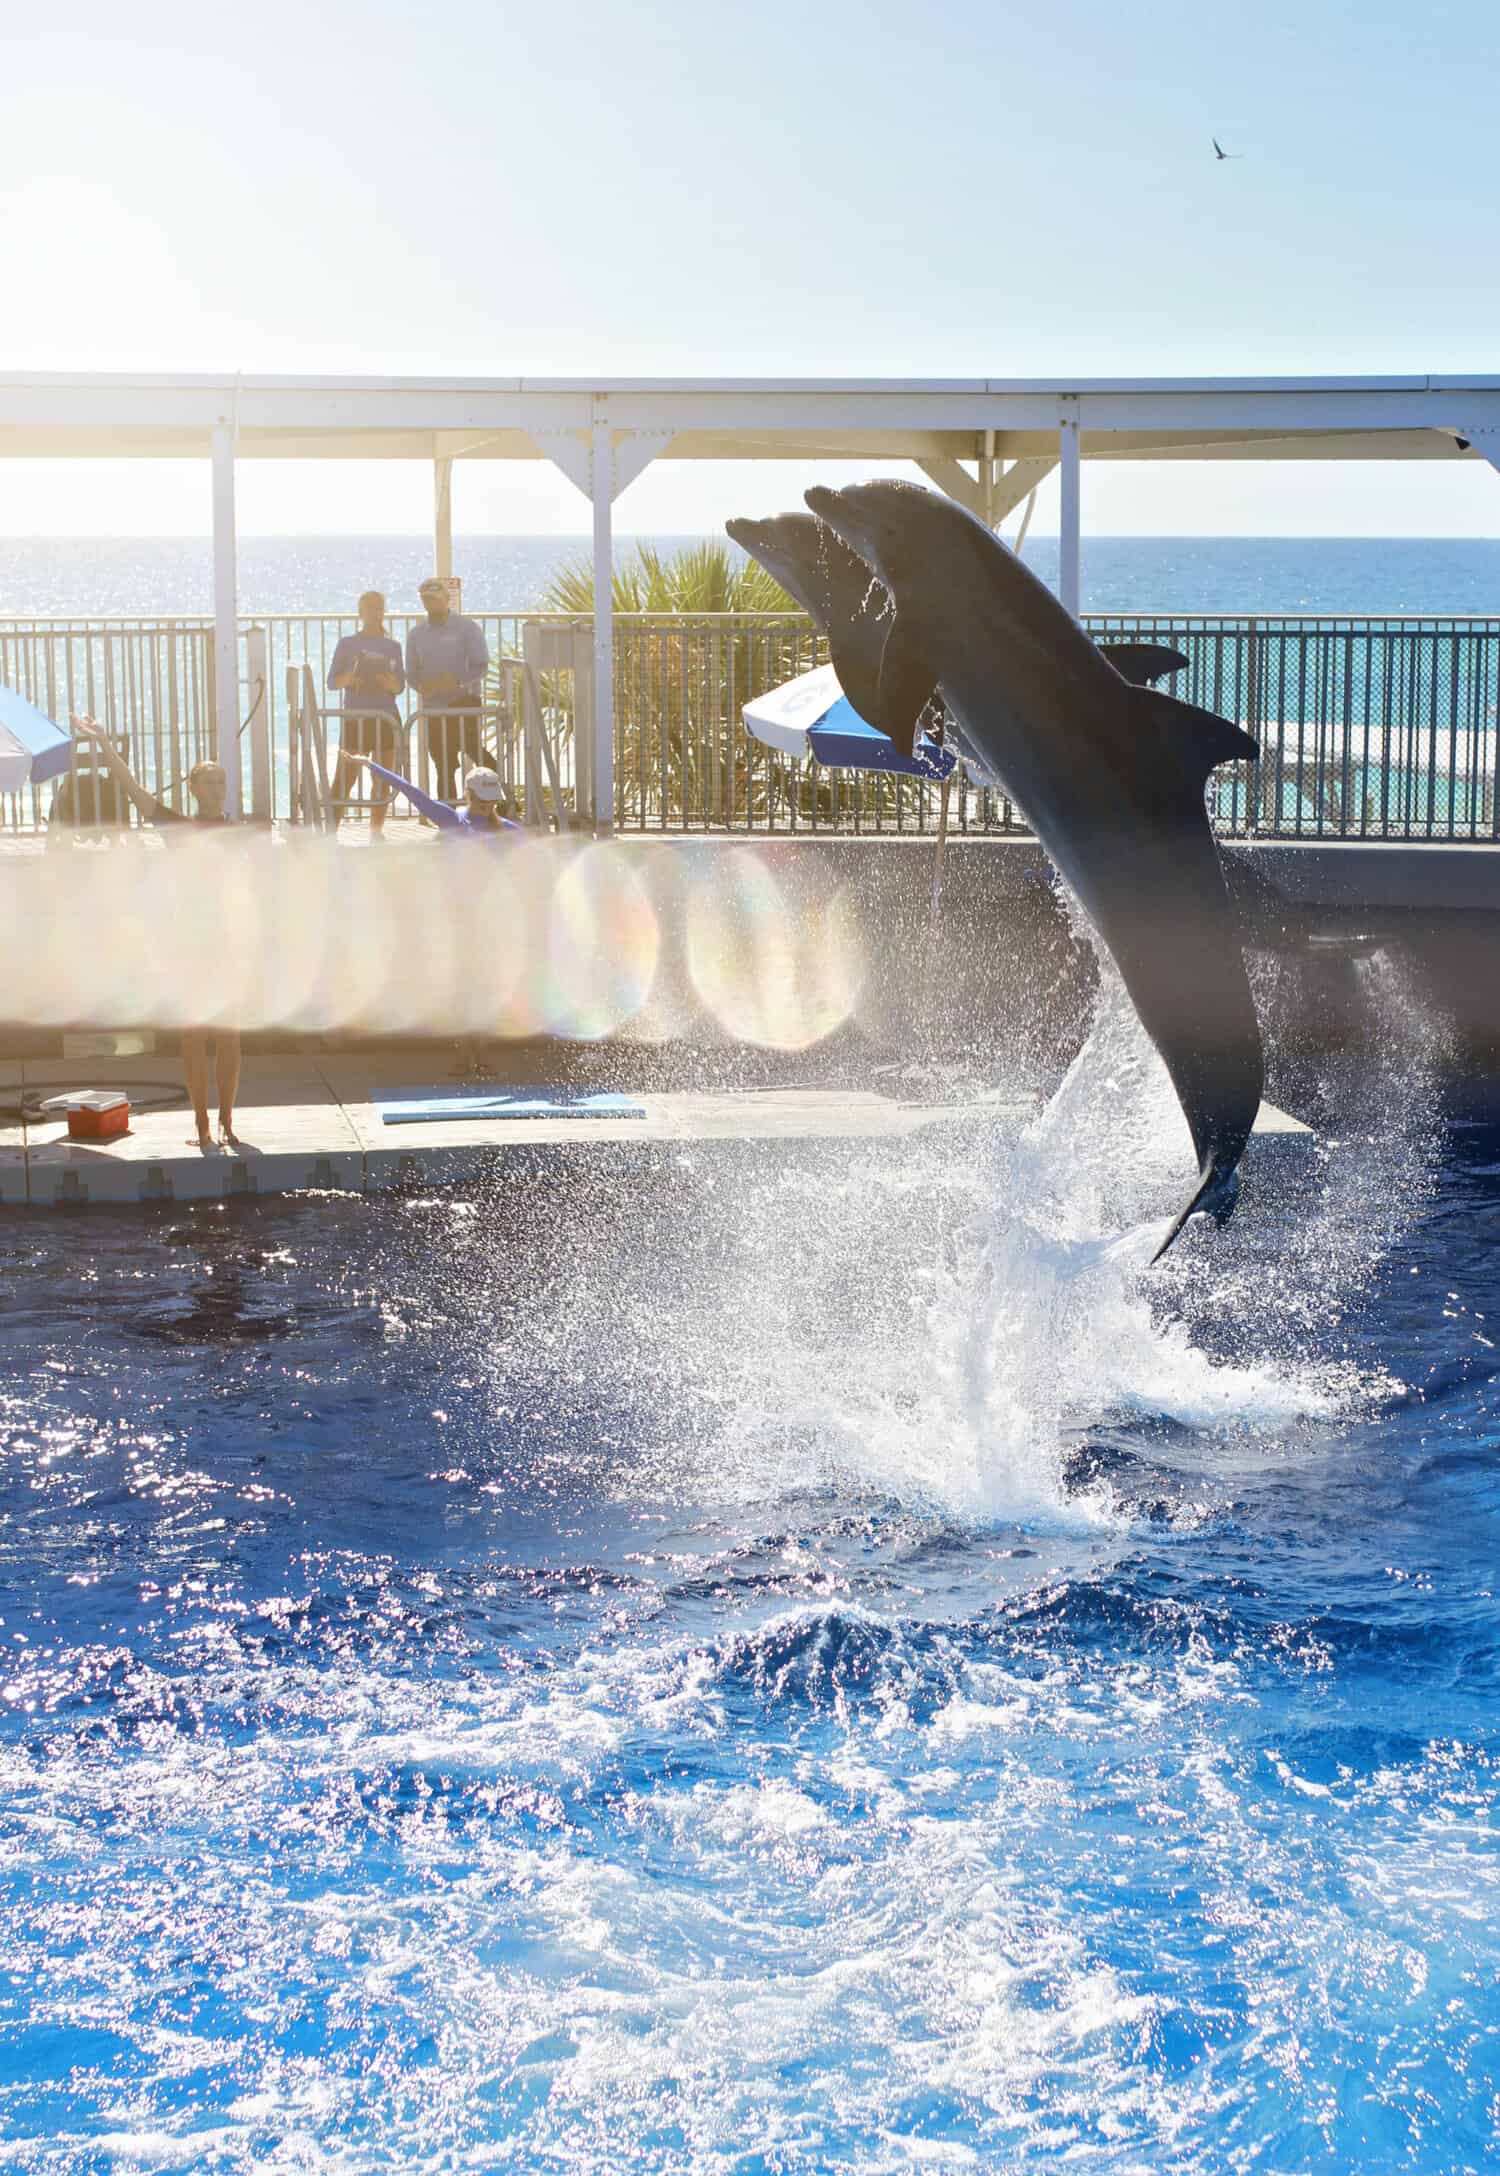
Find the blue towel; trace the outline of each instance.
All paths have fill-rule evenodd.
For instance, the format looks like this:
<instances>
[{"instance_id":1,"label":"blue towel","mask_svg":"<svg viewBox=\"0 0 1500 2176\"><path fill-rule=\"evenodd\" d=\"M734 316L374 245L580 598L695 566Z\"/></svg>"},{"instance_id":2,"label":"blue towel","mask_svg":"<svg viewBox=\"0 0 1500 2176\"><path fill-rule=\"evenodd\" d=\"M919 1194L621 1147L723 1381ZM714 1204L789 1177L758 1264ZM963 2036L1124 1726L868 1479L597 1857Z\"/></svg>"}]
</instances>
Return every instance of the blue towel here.
<instances>
[{"instance_id":1,"label":"blue towel","mask_svg":"<svg viewBox=\"0 0 1500 2176\"><path fill-rule=\"evenodd\" d=\"M396 1091L388 1100L376 1099L375 1106L386 1125L426 1122L507 1119L578 1118L644 1118L647 1112L641 1103L623 1095L563 1087L558 1089L506 1088L481 1085L451 1088L439 1094L417 1090Z\"/></svg>"}]
</instances>

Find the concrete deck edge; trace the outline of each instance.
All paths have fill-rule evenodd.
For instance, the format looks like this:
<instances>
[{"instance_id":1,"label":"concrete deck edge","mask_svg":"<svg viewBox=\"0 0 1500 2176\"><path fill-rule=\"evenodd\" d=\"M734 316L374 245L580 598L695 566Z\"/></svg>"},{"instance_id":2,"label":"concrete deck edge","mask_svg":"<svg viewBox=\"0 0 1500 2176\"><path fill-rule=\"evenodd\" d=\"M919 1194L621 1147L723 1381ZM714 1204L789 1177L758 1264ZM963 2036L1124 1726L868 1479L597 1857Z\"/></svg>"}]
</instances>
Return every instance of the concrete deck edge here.
<instances>
[{"instance_id":1,"label":"concrete deck edge","mask_svg":"<svg viewBox=\"0 0 1500 2176\"><path fill-rule=\"evenodd\" d=\"M155 1145L145 1130L131 1137L129 1150L31 1138L33 1129L0 1129L0 1208L76 1209L330 1192L372 1194L459 1183L512 1166L518 1171L545 1163L585 1163L611 1152L617 1159L812 1140L898 1141L940 1126L957 1130L990 1122L1005 1105L991 1097L960 1104L901 1103L867 1091L805 1090L727 1091L711 1095L641 1094L645 1120L502 1120L401 1129L387 1139L367 1092L355 1103L338 1084L342 1069L369 1079L363 1063L343 1068L303 1060L260 1082L263 1090L293 1086L304 1071L313 1098L247 1105L244 1127L266 1135L266 1144L207 1153ZM1310 1128L1273 1106L1262 1104L1248 1154L1256 1160L1306 1154L1315 1143ZM152 1131L164 1137L185 1122L182 1110L154 1114ZM145 1060L91 1069L124 1075Z\"/></svg>"}]
</instances>

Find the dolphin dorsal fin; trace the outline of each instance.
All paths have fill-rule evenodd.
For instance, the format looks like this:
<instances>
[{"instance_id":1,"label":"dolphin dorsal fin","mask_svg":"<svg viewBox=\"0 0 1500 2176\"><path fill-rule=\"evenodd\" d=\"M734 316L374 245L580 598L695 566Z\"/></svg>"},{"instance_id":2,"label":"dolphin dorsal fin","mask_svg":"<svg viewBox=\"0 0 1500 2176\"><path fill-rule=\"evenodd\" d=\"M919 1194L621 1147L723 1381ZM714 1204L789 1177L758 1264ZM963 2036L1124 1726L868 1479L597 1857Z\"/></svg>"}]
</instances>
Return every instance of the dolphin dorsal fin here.
<instances>
[{"instance_id":1,"label":"dolphin dorsal fin","mask_svg":"<svg viewBox=\"0 0 1500 2176\"><path fill-rule=\"evenodd\" d=\"M1252 737L1232 721L1154 688L1132 684L1127 691L1130 719L1137 738L1155 734L1163 748L1187 768L1196 783L1206 779L1211 770L1224 762L1259 759L1259 747Z\"/></svg>"},{"instance_id":2,"label":"dolphin dorsal fin","mask_svg":"<svg viewBox=\"0 0 1500 2176\"><path fill-rule=\"evenodd\" d=\"M1135 684L1150 685L1188 667L1190 659L1180 651L1162 644L1125 642L1100 642L1097 646L1102 656L1127 680Z\"/></svg>"}]
</instances>

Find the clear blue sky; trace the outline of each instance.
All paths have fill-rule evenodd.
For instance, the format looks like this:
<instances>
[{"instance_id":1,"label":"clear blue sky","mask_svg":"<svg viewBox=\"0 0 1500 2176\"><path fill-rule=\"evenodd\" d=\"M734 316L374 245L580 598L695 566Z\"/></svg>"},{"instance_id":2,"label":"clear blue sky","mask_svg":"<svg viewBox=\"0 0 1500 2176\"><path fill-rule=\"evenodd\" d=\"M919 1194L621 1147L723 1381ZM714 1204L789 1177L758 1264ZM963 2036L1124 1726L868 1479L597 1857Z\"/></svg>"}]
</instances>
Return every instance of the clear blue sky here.
<instances>
[{"instance_id":1,"label":"clear blue sky","mask_svg":"<svg viewBox=\"0 0 1500 2176\"><path fill-rule=\"evenodd\" d=\"M74 1L10 18L0 99L0 262L7 305L3 366L443 373L961 375L1480 371L1500 367L1492 5L1473 0L1260 1L1052 0L1026 8L967 0L768 0L741 10L672 0L326 5ZM1500 533L1500 478L1485 470L1131 468L1086 475L1085 523L1098 531ZM204 528L208 485L194 464L134 469L16 463L2 471L6 531ZM430 517L425 469L243 465L242 528L417 531ZM619 504L622 528L694 529L791 495L801 476L658 463ZM583 529L587 509L560 477L507 467L459 473L459 529ZM1244 158L1216 165L1211 135Z\"/></svg>"}]
</instances>

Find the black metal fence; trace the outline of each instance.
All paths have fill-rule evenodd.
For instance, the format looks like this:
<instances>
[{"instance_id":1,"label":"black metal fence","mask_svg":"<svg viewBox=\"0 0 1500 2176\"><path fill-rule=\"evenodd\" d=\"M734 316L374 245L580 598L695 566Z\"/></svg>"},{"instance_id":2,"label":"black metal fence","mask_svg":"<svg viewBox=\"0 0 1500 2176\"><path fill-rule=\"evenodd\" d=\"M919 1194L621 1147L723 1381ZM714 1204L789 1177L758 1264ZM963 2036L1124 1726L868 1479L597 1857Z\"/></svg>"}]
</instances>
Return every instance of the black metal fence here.
<instances>
[{"instance_id":1,"label":"black metal fence","mask_svg":"<svg viewBox=\"0 0 1500 2176\"><path fill-rule=\"evenodd\" d=\"M1245 725L1263 750L1259 764L1222 766L1210 787L1214 818L1225 834L1317 839L1492 841L1499 839L1500 619L1105 615L1084 621L1095 637L1168 642L1190 660L1171 692ZM748 737L740 717L745 702L826 659L826 648L803 617L620 615L615 616L615 820L621 832L929 832L938 823L940 791L927 783L792 761ZM70 708L90 709L113 726L142 780L159 791L215 746L212 629L203 620L82 621L0 620L0 678L62 721ZM306 661L321 684L336 635L351 623L329 614L263 617L273 791L279 815L290 817L289 723L281 697L285 664ZM582 670L533 673L532 705L542 713L566 801L576 772L570 753L589 732L590 688ZM589 624L549 615L478 614L498 662L495 730L515 735L515 776L525 770L523 707L499 683L520 671L528 626L585 634ZM1005 795L981 789L957 773L948 820L958 832L1005 833L1026 828ZM44 821L46 794L0 802L0 818L13 829Z\"/></svg>"},{"instance_id":2,"label":"black metal fence","mask_svg":"<svg viewBox=\"0 0 1500 2176\"><path fill-rule=\"evenodd\" d=\"M1179 648L1190 663L1170 684L1173 694L1243 724L1263 749L1259 765L1226 765L1214 774L1210 799L1216 823L1225 834L1301 838L1472 841L1499 839L1497 705L1500 700L1500 620L1098 615L1084 621L1097 639L1150 640ZM617 822L623 830L928 831L937 823L940 792L924 782L828 769L779 756L748 738L738 720L744 702L828 657L806 620L616 621ZM1005 833L1027 828L1008 797L976 786L959 772L950 801L950 821L959 831Z\"/></svg>"},{"instance_id":3,"label":"black metal fence","mask_svg":"<svg viewBox=\"0 0 1500 2176\"><path fill-rule=\"evenodd\" d=\"M1299 838L1480 841L1500 839L1500 805L1497 801L1497 704L1500 700L1500 619L1257 617L1253 618L1094 617L1085 622L1094 636L1162 641L1182 650L1191 664L1171 682L1172 692L1243 724L1262 748L1259 764L1227 766L1214 775L1215 820L1227 834Z\"/></svg>"}]
</instances>

